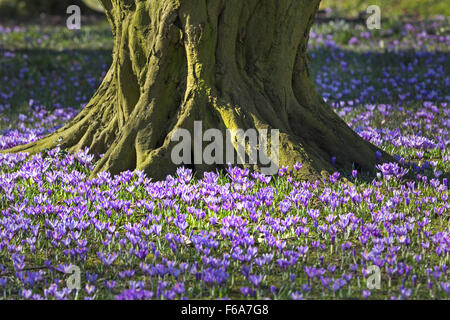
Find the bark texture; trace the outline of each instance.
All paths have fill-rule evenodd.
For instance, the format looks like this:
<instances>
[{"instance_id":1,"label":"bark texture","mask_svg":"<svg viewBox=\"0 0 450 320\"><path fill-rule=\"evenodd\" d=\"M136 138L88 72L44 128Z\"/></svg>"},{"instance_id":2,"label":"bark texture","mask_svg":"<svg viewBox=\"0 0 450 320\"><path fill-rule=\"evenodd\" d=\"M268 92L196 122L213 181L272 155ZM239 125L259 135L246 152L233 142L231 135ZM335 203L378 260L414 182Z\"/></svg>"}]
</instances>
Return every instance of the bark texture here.
<instances>
[{"instance_id":1,"label":"bark texture","mask_svg":"<svg viewBox=\"0 0 450 320\"><path fill-rule=\"evenodd\" d=\"M113 31L114 39L113 63L102 84L88 105L66 126L38 142L14 148L8 152L24 151L34 153L58 144L72 152L87 146L95 154L104 154L96 166L94 173L105 170L115 173L134 168L145 170L151 177L160 178L177 170L171 159L171 150L177 143L170 140L172 135L178 128L193 130L194 121L202 120L204 129L280 129L280 165L292 166L297 162L304 163L301 173L305 178L318 177L323 170L330 171L340 168L351 169L352 165L370 171L376 163L376 147L363 140L336 115L317 92L310 77L306 52L309 32L321 0L101 0ZM195 168L199 173L214 168L204 164L197 164ZM333 156L337 159L334 167L330 164Z\"/></svg>"}]
</instances>

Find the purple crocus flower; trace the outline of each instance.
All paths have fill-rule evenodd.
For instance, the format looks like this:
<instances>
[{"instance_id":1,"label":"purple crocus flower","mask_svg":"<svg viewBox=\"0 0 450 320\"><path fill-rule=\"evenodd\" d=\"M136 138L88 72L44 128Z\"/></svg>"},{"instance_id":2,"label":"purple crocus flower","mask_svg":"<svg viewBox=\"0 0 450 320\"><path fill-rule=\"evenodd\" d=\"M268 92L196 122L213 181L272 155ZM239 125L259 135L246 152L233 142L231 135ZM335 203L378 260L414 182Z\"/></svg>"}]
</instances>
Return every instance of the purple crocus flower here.
<instances>
[{"instance_id":1,"label":"purple crocus flower","mask_svg":"<svg viewBox=\"0 0 450 320\"><path fill-rule=\"evenodd\" d=\"M303 300L303 294L298 292L297 290L296 292L292 293L291 298L294 300Z\"/></svg>"},{"instance_id":2,"label":"purple crocus flower","mask_svg":"<svg viewBox=\"0 0 450 320\"><path fill-rule=\"evenodd\" d=\"M376 161L377 161L381 160L382 154L380 150L377 150L375 154L376 156Z\"/></svg>"},{"instance_id":3,"label":"purple crocus flower","mask_svg":"<svg viewBox=\"0 0 450 320\"><path fill-rule=\"evenodd\" d=\"M258 287L262 279L262 275L249 275L249 279L252 284L256 287Z\"/></svg>"},{"instance_id":4,"label":"purple crocus flower","mask_svg":"<svg viewBox=\"0 0 450 320\"><path fill-rule=\"evenodd\" d=\"M0 285L3 289L4 288L6 287L7 279L6 277L2 277L1 279L0 277Z\"/></svg>"},{"instance_id":5,"label":"purple crocus flower","mask_svg":"<svg viewBox=\"0 0 450 320\"><path fill-rule=\"evenodd\" d=\"M366 289L361 292L363 297L366 299L371 295L371 294L370 290Z\"/></svg>"},{"instance_id":6,"label":"purple crocus flower","mask_svg":"<svg viewBox=\"0 0 450 320\"><path fill-rule=\"evenodd\" d=\"M107 280L109 281L105 281L105 287L110 291L112 291L116 284L116 281L112 280Z\"/></svg>"},{"instance_id":7,"label":"purple crocus flower","mask_svg":"<svg viewBox=\"0 0 450 320\"><path fill-rule=\"evenodd\" d=\"M446 294L450 295L450 282L441 282L440 284L442 289L446 292Z\"/></svg>"}]
</instances>

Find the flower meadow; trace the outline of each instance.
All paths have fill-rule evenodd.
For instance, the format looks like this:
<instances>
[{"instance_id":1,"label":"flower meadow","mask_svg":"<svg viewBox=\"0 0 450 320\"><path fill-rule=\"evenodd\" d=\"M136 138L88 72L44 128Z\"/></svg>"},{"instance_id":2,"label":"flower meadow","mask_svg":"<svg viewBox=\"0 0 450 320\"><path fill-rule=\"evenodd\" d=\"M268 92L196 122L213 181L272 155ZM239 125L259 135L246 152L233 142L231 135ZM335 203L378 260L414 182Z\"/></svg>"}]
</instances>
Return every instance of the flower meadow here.
<instances>
[{"instance_id":1,"label":"flower meadow","mask_svg":"<svg viewBox=\"0 0 450 320\"><path fill-rule=\"evenodd\" d=\"M237 167L197 176L183 167L163 181L155 181L142 172L124 172L115 176L105 173L89 178L95 162L87 149L71 155L58 148L34 155L0 153L0 298L5 299L416 299L450 299L450 219L448 199L449 157L449 90L450 85L449 18L435 16L433 20L391 23L376 31L368 31L364 26L338 22L317 24L313 29L310 42L311 68L318 89L334 110L361 136L394 156L397 162L378 164L371 175L358 172L337 172L316 182L297 179L300 163L293 168L281 168L277 176L267 176ZM53 26L0 26L0 149L36 140L59 127L77 114L96 90L111 61L112 40L108 29L103 25L87 26L76 32ZM80 289L72 289L66 284L74 267L80 268Z\"/></svg>"}]
</instances>

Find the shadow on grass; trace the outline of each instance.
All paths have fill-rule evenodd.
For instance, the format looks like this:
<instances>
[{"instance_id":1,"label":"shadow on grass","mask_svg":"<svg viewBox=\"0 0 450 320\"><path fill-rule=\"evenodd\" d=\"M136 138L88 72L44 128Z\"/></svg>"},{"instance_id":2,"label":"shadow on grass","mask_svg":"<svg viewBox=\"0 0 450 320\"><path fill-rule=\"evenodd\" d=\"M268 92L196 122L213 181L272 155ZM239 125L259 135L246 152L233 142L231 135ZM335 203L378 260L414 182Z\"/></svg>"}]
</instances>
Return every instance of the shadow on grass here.
<instances>
[{"instance_id":1,"label":"shadow on grass","mask_svg":"<svg viewBox=\"0 0 450 320\"><path fill-rule=\"evenodd\" d=\"M101 74L107 70L112 60L112 49L69 49L61 50L34 48L13 50L13 56L6 58L6 50L0 50L0 84L5 81L5 75L10 79L18 74L24 74L23 78L16 78L16 84L11 89L14 95L8 102L12 106L7 115L12 118L19 113L24 112L31 99L39 101L51 111L55 105L55 98L51 95L55 88L68 87L58 98L58 104L65 106L72 106L76 108L78 93L84 91L88 101L98 87L94 86L81 86L73 87L73 83L86 81L86 78L95 78L99 84L101 80ZM387 85L380 80L385 79L384 68L397 68L401 65L408 65L418 60L415 73L421 80L426 81L426 74L430 66L428 62L433 62L433 67L441 67L445 70L450 68L450 53L438 51L432 52L418 52L414 50L408 50L377 52L370 52L357 51L335 47L321 47L308 51L315 57L310 64L313 75L322 71L325 64L338 75L341 82L367 79L374 92L380 92ZM418 102L412 98L401 101L396 97L383 94L372 94L373 99L363 103L386 104L396 104L400 102L410 106L409 102ZM357 99L365 88L363 84L356 91L343 96L337 97L330 94L325 95L330 101ZM355 71L353 76L341 68L338 60L327 62L330 57L339 57L348 64L347 69ZM361 182L371 182L376 176L377 170L359 177ZM47 86L39 83L41 77L53 77ZM351 172L340 171L342 176L352 181ZM403 91L413 90L415 85L406 83ZM447 92L443 83L442 87L429 89ZM449 177L449 172L443 172L444 177ZM422 173L431 177L432 172ZM23 72L24 68L28 68L27 72ZM414 98L414 93L410 97Z\"/></svg>"}]
</instances>

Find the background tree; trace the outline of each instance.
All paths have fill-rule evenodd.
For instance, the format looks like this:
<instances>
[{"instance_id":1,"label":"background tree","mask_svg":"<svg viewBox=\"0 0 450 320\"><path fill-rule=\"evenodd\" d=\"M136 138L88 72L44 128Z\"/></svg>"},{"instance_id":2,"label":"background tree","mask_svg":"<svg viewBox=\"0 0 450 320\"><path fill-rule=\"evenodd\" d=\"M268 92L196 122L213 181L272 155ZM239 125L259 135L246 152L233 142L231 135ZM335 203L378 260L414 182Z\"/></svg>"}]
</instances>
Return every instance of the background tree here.
<instances>
[{"instance_id":1,"label":"background tree","mask_svg":"<svg viewBox=\"0 0 450 320\"><path fill-rule=\"evenodd\" d=\"M93 173L105 170L115 173L125 170L142 169L154 178L161 178L177 169L171 158L171 149L178 143L171 141L172 134L178 129L193 131L194 121L202 120L205 129L280 129L280 164L292 166L297 162L303 163L302 176L316 178L323 170L350 169L355 167L370 171L375 167L377 148L361 138L327 105L316 91L308 67L307 47L310 29L321 0L101 0L114 35L113 63L97 92L81 113L63 128L37 142L13 148L9 152L25 151L33 153L59 145L72 151L87 147L96 154L103 154ZM214 168L203 164L197 164L195 168L199 173ZM336 159L333 168L332 157Z\"/></svg>"},{"instance_id":2,"label":"background tree","mask_svg":"<svg viewBox=\"0 0 450 320\"><path fill-rule=\"evenodd\" d=\"M50 15L65 16L66 14L67 7L71 5L79 5L85 15L87 13L91 14L98 10L99 6L101 7L99 2L95 0L0 0L0 16L8 18L18 18L27 19L35 17L41 14Z\"/></svg>"}]
</instances>

